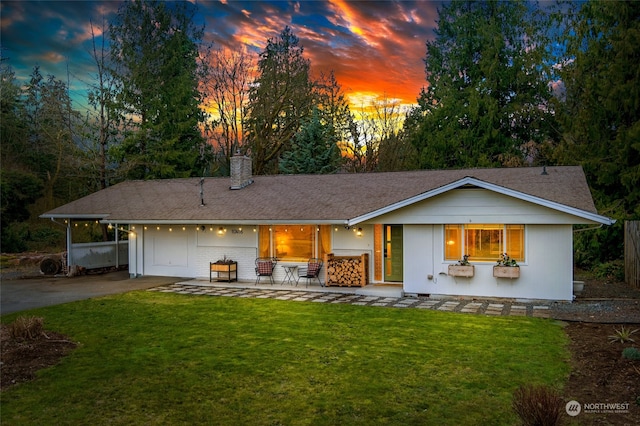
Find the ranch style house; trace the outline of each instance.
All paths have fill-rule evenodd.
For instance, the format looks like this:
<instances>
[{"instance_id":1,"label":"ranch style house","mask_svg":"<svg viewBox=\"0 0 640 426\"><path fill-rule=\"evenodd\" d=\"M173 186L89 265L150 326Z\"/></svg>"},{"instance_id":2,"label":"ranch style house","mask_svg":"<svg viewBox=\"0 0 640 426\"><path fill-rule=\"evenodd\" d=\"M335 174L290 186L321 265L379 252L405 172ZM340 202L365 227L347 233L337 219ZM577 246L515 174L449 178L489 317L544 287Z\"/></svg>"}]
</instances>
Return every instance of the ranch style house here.
<instances>
[{"instance_id":1,"label":"ranch style house","mask_svg":"<svg viewBox=\"0 0 640 426\"><path fill-rule=\"evenodd\" d=\"M283 280L288 270L281 265L305 266L310 259L320 259L324 264L318 280L323 285L359 285L396 284L405 294L571 301L573 297L573 225L603 226L615 221L597 213L582 167L577 166L415 171L352 174L251 176L251 159L238 154L232 158L231 178L192 178L122 182L52 210L42 215L67 227L68 264L92 267L83 263L86 251L95 251L96 243L89 249L72 241L73 227L89 221L107 224L116 229L115 254L121 265L127 264L131 278L148 275L211 279L211 264L223 259L233 259L237 281L256 281L257 258L273 258L279 263L270 279ZM361 260L358 279L347 282L334 276L335 262L351 258ZM506 255L510 261L500 269L497 262Z\"/></svg>"}]
</instances>

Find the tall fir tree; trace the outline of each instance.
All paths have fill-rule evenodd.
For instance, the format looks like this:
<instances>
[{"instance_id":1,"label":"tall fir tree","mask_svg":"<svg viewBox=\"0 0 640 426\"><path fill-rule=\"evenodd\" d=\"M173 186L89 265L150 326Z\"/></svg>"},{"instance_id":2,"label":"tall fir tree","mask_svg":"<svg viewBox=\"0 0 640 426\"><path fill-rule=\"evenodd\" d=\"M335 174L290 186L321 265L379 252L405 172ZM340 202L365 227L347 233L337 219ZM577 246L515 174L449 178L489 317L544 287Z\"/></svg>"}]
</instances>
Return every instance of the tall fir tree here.
<instances>
[{"instance_id":1,"label":"tall fir tree","mask_svg":"<svg viewBox=\"0 0 640 426\"><path fill-rule=\"evenodd\" d=\"M419 153L421 168L449 168L518 165L537 161L537 145L556 136L553 130L553 115L549 108L550 91L547 64L546 21L537 15L542 12L526 1L456 1L444 5L439 11L438 27L435 40L427 43L426 70L428 86L419 97L419 108L413 111L407 121L406 132Z\"/></svg>"},{"instance_id":2,"label":"tall fir tree","mask_svg":"<svg viewBox=\"0 0 640 426\"><path fill-rule=\"evenodd\" d=\"M565 164L579 164L583 166L597 207L602 213L619 220L614 226L577 234L575 243L576 261L580 266L589 267L623 258L624 220L640 220L640 75L638 63L640 56L640 2L588 2L574 5L562 15L565 31L560 34L560 43L566 47L566 56L560 63L560 80L564 89L556 107L563 132L563 140L555 154L555 161ZM600 268L608 271L611 265Z\"/></svg>"},{"instance_id":3,"label":"tall fir tree","mask_svg":"<svg viewBox=\"0 0 640 426\"><path fill-rule=\"evenodd\" d=\"M198 161L203 140L199 127L204 117L199 107L201 98L198 88L198 44L204 32L193 24L194 8L188 3L170 3L144 0L124 2L109 30L113 76L117 87L115 106L126 130L124 140L113 152L127 178L165 178L182 177L201 174L202 166Z\"/></svg>"},{"instance_id":4,"label":"tall fir tree","mask_svg":"<svg viewBox=\"0 0 640 426\"><path fill-rule=\"evenodd\" d=\"M278 160L282 152L290 145L291 141L300 128L304 120L310 116L313 104L313 86L309 74L310 63L303 55L304 48L299 44L299 38L294 35L290 27L286 27L279 36L268 40L258 62L258 75L250 88L248 107L248 117L245 125L246 139L254 164L254 174L278 173Z\"/></svg>"}]
</instances>

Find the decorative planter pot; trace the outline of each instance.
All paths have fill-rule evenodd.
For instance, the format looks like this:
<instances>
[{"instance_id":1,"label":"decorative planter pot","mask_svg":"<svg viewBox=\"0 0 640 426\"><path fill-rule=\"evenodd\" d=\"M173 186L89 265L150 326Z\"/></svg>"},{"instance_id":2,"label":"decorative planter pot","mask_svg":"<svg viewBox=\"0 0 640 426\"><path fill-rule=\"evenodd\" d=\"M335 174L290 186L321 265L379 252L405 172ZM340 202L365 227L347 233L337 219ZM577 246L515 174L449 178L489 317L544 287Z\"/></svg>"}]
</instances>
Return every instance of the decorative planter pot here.
<instances>
[{"instance_id":1,"label":"decorative planter pot","mask_svg":"<svg viewBox=\"0 0 640 426\"><path fill-rule=\"evenodd\" d=\"M581 293L584 289L584 281L573 281L573 292L576 293Z\"/></svg>"},{"instance_id":2,"label":"decorative planter pot","mask_svg":"<svg viewBox=\"0 0 640 426\"><path fill-rule=\"evenodd\" d=\"M448 265L448 275L452 276L465 277L474 277L474 265Z\"/></svg>"},{"instance_id":3,"label":"decorative planter pot","mask_svg":"<svg viewBox=\"0 0 640 426\"><path fill-rule=\"evenodd\" d=\"M493 276L499 278L507 278L512 279L519 278L520 274L520 266L493 266Z\"/></svg>"}]
</instances>

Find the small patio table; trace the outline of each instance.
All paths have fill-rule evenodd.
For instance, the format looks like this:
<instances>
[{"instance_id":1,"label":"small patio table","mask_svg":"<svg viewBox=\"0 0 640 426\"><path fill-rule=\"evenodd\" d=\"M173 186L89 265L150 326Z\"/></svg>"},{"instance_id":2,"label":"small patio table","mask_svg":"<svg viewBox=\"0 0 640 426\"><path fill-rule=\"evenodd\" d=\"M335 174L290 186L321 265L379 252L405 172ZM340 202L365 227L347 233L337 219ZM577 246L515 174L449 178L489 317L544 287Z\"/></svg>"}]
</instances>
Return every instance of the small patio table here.
<instances>
[{"instance_id":1,"label":"small patio table","mask_svg":"<svg viewBox=\"0 0 640 426\"><path fill-rule=\"evenodd\" d=\"M295 273L298 267L298 265L292 264L284 264L280 265L282 266L285 272L285 276L282 282L282 284L288 283L288 284L292 285L297 282L297 281L295 277Z\"/></svg>"}]
</instances>

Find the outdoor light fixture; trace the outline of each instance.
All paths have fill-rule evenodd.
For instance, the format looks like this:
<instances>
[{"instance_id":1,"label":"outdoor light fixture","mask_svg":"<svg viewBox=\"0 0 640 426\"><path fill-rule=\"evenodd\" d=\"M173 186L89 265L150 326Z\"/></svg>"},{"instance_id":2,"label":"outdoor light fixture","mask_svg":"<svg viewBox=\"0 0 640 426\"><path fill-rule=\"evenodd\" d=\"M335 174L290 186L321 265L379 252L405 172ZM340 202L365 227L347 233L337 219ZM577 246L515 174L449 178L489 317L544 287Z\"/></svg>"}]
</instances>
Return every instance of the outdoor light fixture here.
<instances>
[{"instance_id":1,"label":"outdoor light fixture","mask_svg":"<svg viewBox=\"0 0 640 426\"><path fill-rule=\"evenodd\" d=\"M219 236L220 235L223 235L225 230L224 229L223 227L219 227L217 232Z\"/></svg>"},{"instance_id":2,"label":"outdoor light fixture","mask_svg":"<svg viewBox=\"0 0 640 426\"><path fill-rule=\"evenodd\" d=\"M358 236L362 236L362 228L357 228L356 235Z\"/></svg>"}]
</instances>

